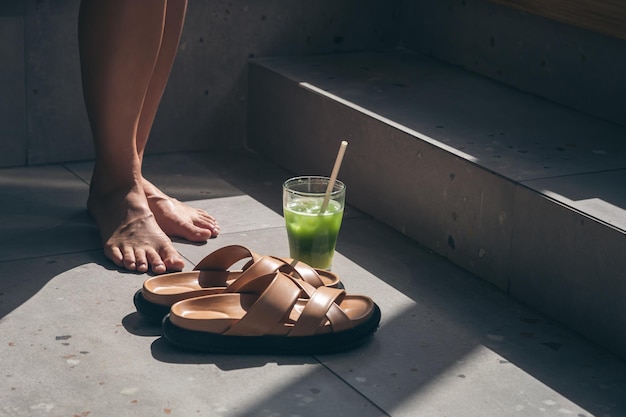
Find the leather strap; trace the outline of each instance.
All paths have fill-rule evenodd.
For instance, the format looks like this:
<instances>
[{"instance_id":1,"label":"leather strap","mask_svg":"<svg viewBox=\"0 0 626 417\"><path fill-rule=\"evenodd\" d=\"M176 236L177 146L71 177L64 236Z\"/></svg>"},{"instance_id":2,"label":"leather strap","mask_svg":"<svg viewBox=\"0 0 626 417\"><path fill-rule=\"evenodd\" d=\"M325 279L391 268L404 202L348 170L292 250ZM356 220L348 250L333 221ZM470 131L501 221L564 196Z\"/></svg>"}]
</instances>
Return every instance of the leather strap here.
<instances>
[{"instance_id":1,"label":"leather strap","mask_svg":"<svg viewBox=\"0 0 626 417\"><path fill-rule=\"evenodd\" d=\"M344 291L325 287L319 287L314 293L308 301L295 324L294 328L290 331L289 336L303 336L312 335L316 333L320 326L323 326L327 320L326 314L333 304L335 299Z\"/></svg>"},{"instance_id":2,"label":"leather strap","mask_svg":"<svg viewBox=\"0 0 626 417\"><path fill-rule=\"evenodd\" d=\"M253 262L259 259L261 256L241 245L231 245L220 248L211 253L201 260L193 270L224 271L231 267L234 264L242 259L251 258Z\"/></svg>"},{"instance_id":3,"label":"leather strap","mask_svg":"<svg viewBox=\"0 0 626 417\"><path fill-rule=\"evenodd\" d=\"M273 329L279 326L284 326L286 321L291 317L296 322L287 336L307 336L316 334L328 321L335 332L352 328L351 320L338 305L345 296L344 290L322 286L315 288L301 279L278 272L262 276L250 274L237 280L237 290L229 287L226 291L247 294L255 293L260 294L256 301L248 308L245 316L239 320L223 334L227 335L250 336L271 334ZM295 303L306 303L303 309L299 315L293 315Z\"/></svg>"},{"instance_id":4,"label":"leather strap","mask_svg":"<svg viewBox=\"0 0 626 417\"><path fill-rule=\"evenodd\" d=\"M300 294L300 290L286 275L277 272L272 278L269 284L256 301L247 311L245 316L239 320L224 333L226 335L249 336L265 335L280 322L284 321L285 317L292 309ZM265 277L259 277L254 281L263 281Z\"/></svg>"},{"instance_id":5,"label":"leather strap","mask_svg":"<svg viewBox=\"0 0 626 417\"><path fill-rule=\"evenodd\" d=\"M262 285L264 285L262 280L256 283L257 278L270 274L275 274L280 268L284 266L284 263L280 260L270 256L264 256L259 259L247 269L233 282L226 288L225 292L250 292L261 293L264 289L257 286ZM245 291L244 288L249 287L252 282L256 285L256 289L249 288Z\"/></svg>"},{"instance_id":6,"label":"leather strap","mask_svg":"<svg viewBox=\"0 0 626 417\"><path fill-rule=\"evenodd\" d=\"M319 287L324 285L324 282L315 269L305 263L289 258L283 258L275 257L291 267L291 273L288 273L290 275L296 274L303 280L315 287ZM287 273L287 270L282 271Z\"/></svg>"}]
</instances>

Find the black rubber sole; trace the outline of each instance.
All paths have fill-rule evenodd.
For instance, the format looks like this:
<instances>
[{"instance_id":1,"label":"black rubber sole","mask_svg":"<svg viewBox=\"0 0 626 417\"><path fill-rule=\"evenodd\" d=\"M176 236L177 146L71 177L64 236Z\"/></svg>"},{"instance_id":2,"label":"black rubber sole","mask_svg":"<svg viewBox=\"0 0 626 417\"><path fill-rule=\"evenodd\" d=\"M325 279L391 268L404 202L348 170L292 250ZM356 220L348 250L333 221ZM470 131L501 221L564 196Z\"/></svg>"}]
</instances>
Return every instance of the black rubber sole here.
<instances>
[{"instance_id":1,"label":"black rubber sole","mask_svg":"<svg viewBox=\"0 0 626 417\"><path fill-rule=\"evenodd\" d=\"M159 325L162 323L164 317L169 314L170 310L170 306L167 306L153 303L148 301L143 297L141 288L134 294L133 301L135 306L138 313L147 320L154 324Z\"/></svg>"},{"instance_id":2,"label":"black rubber sole","mask_svg":"<svg viewBox=\"0 0 626 417\"><path fill-rule=\"evenodd\" d=\"M169 313L162 321L162 335L171 344L181 349L214 353L237 354L269 354L292 355L334 353L349 350L357 347L368 341L378 328L382 316L379 307L374 303L375 310L369 320L349 330L333 333L310 336L293 337L285 336L228 336L184 329L173 324L169 318Z\"/></svg>"}]
</instances>

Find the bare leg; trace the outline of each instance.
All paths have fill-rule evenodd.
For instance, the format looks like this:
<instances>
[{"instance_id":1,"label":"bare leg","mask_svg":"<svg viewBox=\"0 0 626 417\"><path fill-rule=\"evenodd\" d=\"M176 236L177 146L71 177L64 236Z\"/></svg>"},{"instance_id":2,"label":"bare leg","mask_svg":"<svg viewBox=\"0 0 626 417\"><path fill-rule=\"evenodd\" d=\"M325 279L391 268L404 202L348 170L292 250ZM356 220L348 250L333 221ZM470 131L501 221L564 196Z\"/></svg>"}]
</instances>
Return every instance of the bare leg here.
<instances>
[{"instance_id":1,"label":"bare leg","mask_svg":"<svg viewBox=\"0 0 626 417\"><path fill-rule=\"evenodd\" d=\"M136 138L139 117L161 45L165 18L166 0L82 0L79 19L79 41L85 102L92 129L96 152L96 159L88 202L88 208L99 227L103 240L105 253L116 265L141 272L151 269L156 273L182 269L184 262L173 246L171 241L159 226L150 208L144 192L141 170L141 159Z\"/></svg>"},{"instance_id":2,"label":"bare leg","mask_svg":"<svg viewBox=\"0 0 626 417\"><path fill-rule=\"evenodd\" d=\"M145 97L139 120L137 134L137 149L140 159L143 158L145 148L177 51L183 27L187 4L187 0L167 0L165 23L162 40L156 62ZM166 195L154 185L144 178L143 187L150 207L159 225L168 236L181 237L194 242L201 242L217 235L220 229L215 219L203 210L193 208L181 202Z\"/></svg>"}]
</instances>

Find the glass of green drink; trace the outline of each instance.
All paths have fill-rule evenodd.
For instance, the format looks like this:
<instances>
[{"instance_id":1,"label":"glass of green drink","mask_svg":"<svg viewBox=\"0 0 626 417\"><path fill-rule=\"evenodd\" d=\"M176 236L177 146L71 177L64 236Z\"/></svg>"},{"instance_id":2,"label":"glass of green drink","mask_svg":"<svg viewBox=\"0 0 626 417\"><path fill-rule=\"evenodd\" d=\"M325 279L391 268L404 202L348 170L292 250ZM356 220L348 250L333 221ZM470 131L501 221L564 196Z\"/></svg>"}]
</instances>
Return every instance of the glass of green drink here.
<instances>
[{"instance_id":1,"label":"glass of green drink","mask_svg":"<svg viewBox=\"0 0 626 417\"><path fill-rule=\"evenodd\" d=\"M322 176L303 176L289 179L283 185L283 209L290 249L290 257L303 262L315 268L330 270L335 250L337 239L343 216L345 201L345 186L341 181L335 180L326 209L320 213L323 204L330 179Z\"/></svg>"}]
</instances>

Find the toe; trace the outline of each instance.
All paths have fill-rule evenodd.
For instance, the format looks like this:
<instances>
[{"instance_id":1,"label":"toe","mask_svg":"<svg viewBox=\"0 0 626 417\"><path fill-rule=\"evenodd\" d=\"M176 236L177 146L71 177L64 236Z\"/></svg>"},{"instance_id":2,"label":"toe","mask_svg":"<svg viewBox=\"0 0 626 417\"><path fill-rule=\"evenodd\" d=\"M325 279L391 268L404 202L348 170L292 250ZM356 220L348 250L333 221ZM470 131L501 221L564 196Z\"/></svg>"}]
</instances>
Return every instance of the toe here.
<instances>
[{"instance_id":1,"label":"toe","mask_svg":"<svg viewBox=\"0 0 626 417\"><path fill-rule=\"evenodd\" d=\"M122 261L124 268L131 271L135 271L136 269L136 260L134 251L132 247L126 247L121 249L121 250L123 257L123 261Z\"/></svg>"},{"instance_id":2,"label":"toe","mask_svg":"<svg viewBox=\"0 0 626 417\"><path fill-rule=\"evenodd\" d=\"M209 226L202 223L190 222L180 226L179 229L181 232L181 237L193 242L204 242L213 236L213 230Z\"/></svg>"},{"instance_id":3,"label":"toe","mask_svg":"<svg viewBox=\"0 0 626 417\"><path fill-rule=\"evenodd\" d=\"M121 251L118 247L114 246L106 245L105 248L105 256L107 256L116 266L120 267L124 267L124 259L123 255Z\"/></svg>"},{"instance_id":4,"label":"toe","mask_svg":"<svg viewBox=\"0 0 626 417\"><path fill-rule=\"evenodd\" d=\"M151 270L156 274L162 274L166 272L167 268L162 258L155 250L150 250L146 252L147 261L150 266Z\"/></svg>"},{"instance_id":5,"label":"toe","mask_svg":"<svg viewBox=\"0 0 626 417\"><path fill-rule=\"evenodd\" d=\"M142 249L139 249L135 250L135 257L136 271L139 272L143 273L148 271L149 267L148 261L147 259L146 252Z\"/></svg>"},{"instance_id":6,"label":"toe","mask_svg":"<svg viewBox=\"0 0 626 417\"><path fill-rule=\"evenodd\" d=\"M196 233L200 236L206 239L217 236L219 233L220 229L219 225L216 220L209 216L211 218L205 217L201 217L194 221L194 225L196 229L198 229Z\"/></svg>"},{"instance_id":7,"label":"toe","mask_svg":"<svg viewBox=\"0 0 626 417\"><path fill-rule=\"evenodd\" d=\"M166 248L161 251L160 257L162 260L164 267L166 271L180 271L184 268L185 264L183 260L176 250L172 247L173 248Z\"/></svg>"}]
</instances>

